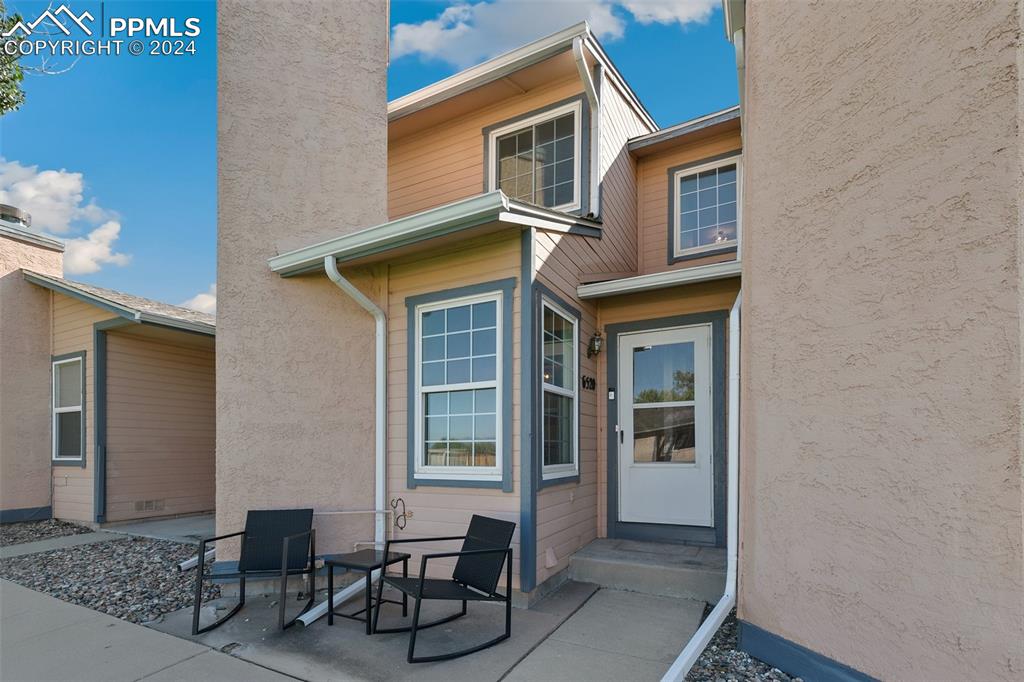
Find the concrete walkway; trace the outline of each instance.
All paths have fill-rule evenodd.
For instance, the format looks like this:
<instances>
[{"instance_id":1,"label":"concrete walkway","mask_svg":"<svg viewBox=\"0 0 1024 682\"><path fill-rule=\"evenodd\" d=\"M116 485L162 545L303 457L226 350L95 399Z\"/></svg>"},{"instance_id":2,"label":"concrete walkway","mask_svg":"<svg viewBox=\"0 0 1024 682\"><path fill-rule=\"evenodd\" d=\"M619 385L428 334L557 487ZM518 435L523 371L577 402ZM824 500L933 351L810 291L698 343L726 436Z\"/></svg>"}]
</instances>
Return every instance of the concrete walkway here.
<instances>
[{"instance_id":1,"label":"concrete walkway","mask_svg":"<svg viewBox=\"0 0 1024 682\"><path fill-rule=\"evenodd\" d=\"M633 680L659 680L700 625L704 604L698 601L615 590L600 589L574 614L511 671L505 680L520 682L542 681L553 682L586 680L590 682Z\"/></svg>"},{"instance_id":2,"label":"concrete walkway","mask_svg":"<svg viewBox=\"0 0 1024 682\"><path fill-rule=\"evenodd\" d=\"M201 539L215 536L215 518L213 513L170 518L164 518L126 522L104 526L106 532L144 537L161 540L167 540L187 544L197 544Z\"/></svg>"},{"instance_id":3,"label":"concrete walkway","mask_svg":"<svg viewBox=\"0 0 1024 682\"><path fill-rule=\"evenodd\" d=\"M76 680L145 680L153 682L192 680L284 681L292 678L191 642L55 599L5 580L0 580L0 678L6 682L48 680L53 681Z\"/></svg>"},{"instance_id":4,"label":"concrete walkway","mask_svg":"<svg viewBox=\"0 0 1024 682\"><path fill-rule=\"evenodd\" d=\"M123 535L99 531L73 535L60 536L32 542L6 546L0 549L0 559L4 559L53 550L120 539L124 539Z\"/></svg>"}]
</instances>

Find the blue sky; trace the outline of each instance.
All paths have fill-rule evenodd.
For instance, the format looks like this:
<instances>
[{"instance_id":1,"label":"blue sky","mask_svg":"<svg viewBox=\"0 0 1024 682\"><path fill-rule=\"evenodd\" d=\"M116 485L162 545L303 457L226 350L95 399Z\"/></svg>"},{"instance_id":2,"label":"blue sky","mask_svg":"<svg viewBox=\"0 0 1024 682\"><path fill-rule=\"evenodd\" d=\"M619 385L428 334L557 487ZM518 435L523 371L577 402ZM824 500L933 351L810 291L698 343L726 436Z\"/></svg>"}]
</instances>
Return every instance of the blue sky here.
<instances>
[{"instance_id":1,"label":"blue sky","mask_svg":"<svg viewBox=\"0 0 1024 682\"><path fill-rule=\"evenodd\" d=\"M27 103L20 110L0 118L0 197L38 204L36 226L69 240L68 277L178 304L210 290L215 278L216 216L216 43L215 4L208 0L106 0L105 16L200 18L195 56L84 56L66 74L26 76ZM571 1L491 0L455 6L448 2L392 1L392 59L388 85L389 99L403 95L489 57L586 18L615 63L660 125L665 126L737 103L733 49L724 36L719 0L575 0ZM8 8L31 20L47 7L44 2L8 0ZM69 1L75 12L89 11L100 17L100 2Z\"/></svg>"}]
</instances>

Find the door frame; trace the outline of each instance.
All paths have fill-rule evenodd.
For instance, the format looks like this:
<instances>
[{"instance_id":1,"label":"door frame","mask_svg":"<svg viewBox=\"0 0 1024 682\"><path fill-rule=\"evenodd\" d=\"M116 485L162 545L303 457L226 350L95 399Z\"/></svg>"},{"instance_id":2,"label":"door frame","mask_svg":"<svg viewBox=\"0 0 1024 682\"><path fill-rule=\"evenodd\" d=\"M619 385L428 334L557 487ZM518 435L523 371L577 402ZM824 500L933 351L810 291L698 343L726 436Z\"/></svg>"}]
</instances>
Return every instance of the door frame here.
<instances>
[{"instance_id":1,"label":"door frame","mask_svg":"<svg viewBox=\"0 0 1024 682\"><path fill-rule=\"evenodd\" d=\"M725 508L726 504L726 384L726 322L730 311L719 310L706 312L607 325L605 329L608 341L606 353L607 481L607 537L616 538L708 546L724 547L726 542ZM713 528L668 524L624 522L618 519L619 450L618 435L615 430L618 419L618 355L620 334L688 326L711 324L711 369L712 393L711 412L713 420L712 433L713 499L714 509ZM614 390L616 398L610 398Z\"/></svg>"}]
</instances>

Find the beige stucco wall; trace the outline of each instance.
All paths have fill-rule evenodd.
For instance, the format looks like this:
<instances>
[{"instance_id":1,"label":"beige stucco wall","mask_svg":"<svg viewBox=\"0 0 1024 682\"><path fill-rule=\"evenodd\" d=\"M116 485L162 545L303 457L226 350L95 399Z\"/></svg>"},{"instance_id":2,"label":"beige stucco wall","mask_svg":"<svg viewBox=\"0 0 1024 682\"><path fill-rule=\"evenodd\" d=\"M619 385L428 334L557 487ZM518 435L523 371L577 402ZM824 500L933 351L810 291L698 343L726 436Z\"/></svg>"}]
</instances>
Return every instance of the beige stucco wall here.
<instances>
[{"instance_id":1,"label":"beige stucco wall","mask_svg":"<svg viewBox=\"0 0 1024 682\"><path fill-rule=\"evenodd\" d=\"M50 292L25 282L20 267L59 277L62 273L62 252L3 235L0 239L0 510L17 510L50 506L50 338Z\"/></svg>"},{"instance_id":2,"label":"beige stucco wall","mask_svg":"<svg viewBox=\"0 0 1024 682\"><path fill-rule=\"evenodd\" d=\"M374 437L373 386L373 319L323 276L284 280L269 271L266 260L277 253L384 221L386 214L386 4L381 0L356 3L257 3L229 0L218 4L218 169L217 526L223 532L240 529L247 509L298 506L320 509L365 509L373 506ZM325 552L351 549L350 540L373 538L371 517L319 520L318 549ZM218 549L218 559L234 559L232 553Z\"/></svg>"},{"instance_id":3,"label":"beige stucco wall","mask_svg":"<svg viewBox=\"0 0 1024 682\"><path fill-rule=\"evenodd\" d=\"M106 399L106 518L107 522L208 511L214 509L215 485L214 469L215 425L214 338L192 333L132 325L107 332Z\"/></svg>"},{"instance_id":4,"label":"beige stucco wall","mask_svg":"<svg viewBox=\"0 0 1024 682\"><path fill-rule=\"evenodd\" d=\"M740 618L879 678L907 680L1011 680L1024 674L1021 493L1021 260L1020 7L1019 2L756 2L747 3L746 51L744 288Z\"/></svg>"}]
</instances>

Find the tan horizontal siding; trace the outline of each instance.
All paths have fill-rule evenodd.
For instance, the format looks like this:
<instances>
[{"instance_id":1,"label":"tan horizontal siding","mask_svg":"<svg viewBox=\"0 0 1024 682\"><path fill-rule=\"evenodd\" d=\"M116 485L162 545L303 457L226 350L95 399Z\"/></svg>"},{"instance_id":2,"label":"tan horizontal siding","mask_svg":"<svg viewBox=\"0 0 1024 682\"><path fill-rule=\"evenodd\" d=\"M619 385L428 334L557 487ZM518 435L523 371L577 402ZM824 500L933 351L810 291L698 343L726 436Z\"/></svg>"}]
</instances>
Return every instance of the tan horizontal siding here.
<instances>
[{"instance_id":1,"label":"tan horizontal siding","mask_svg":"<svg viewBox=\"0 0 1024 682\"><path fill-rule=\"evenodd\" d=\"M388 142L388 213L392 219L484 192L484 128L529 112L580 93L583 89L577 76L532 89L520 95L507 98L449 121Z\"/></svg>"},{"instance_id":2,"label":"tan horizontal siding","mask_svg":"<svg viewBox=\"0 0 1024 682\"><path fill-rule=\"evenodd\" d=\"M214 348L212 338L204 347L191 344L183 347L170 342L110 331L107 337L107 520L114 521L213 510L215 493L214 464L215 432ZM162 509L135 511L136 502L155 501L162 502Z\"/></svg>"},{"instance_id":3,"label":"tan horizontal siding","mask_svg":"<svg viewBox=\"0 0 1024 682\"><path fill-rule=\"evenodd\" d=\"M86 397L85 421L86 441L86 468L68 465L52 466L51 471L53 490L53 515L58 518L90 523L95 521L94 501L94 486L95 392L95 359L93 341L94 323L115 319L115 315L105 310L59 293L53 293L51 298L52 314L52 355L62 355L84 351L86 355L85 369L86 379L85 391ZM51 419L51 445L52 449L52 423Z\"/></svg>"},{"instance_id":4,"label":"tan horizontal siding","mask_svg":"<svg viewBox=\"0 0 1024 682\"><path fill-rule=\"evenodd\" d=\"M695 162L740 149L742 144L740 133L736 130L685 145L641 159L637 163L637 204L639 235L639 265L641 274L702 265L734 259L735 254L727 254L682 261L671 266L668 262L668 246L671 228L668 221L669 205L668 170L677 166Z\"/></svg>"},{"instance_id":5,"label":"tan horizontal siding","mask_svg":"<svg viewBox=\"0 0 1024 682\"><path fill-rule=\"evenodd\" d=\"M537 495L536 540L537 570L536 581L540 584L566 567L570 556L597 536L597 499L598 493L597 460L597 392L579 389L579 481L551 485L540 490ZM590 252L589 240L574 236L538 232L535 241L537 281L550 289L566 303L580 311L579 345L577 349L580 375L595 377L597 370L596 358L587 358L586 348L597 326L597 305L592 301L579 300L576 293L580 273L589 267L586 258ZM555 563L548 567L548 550L554 553ZM542 462L542 452L537 453L538 462ZM537 433L537 443L541 442L541 434Z\"/></svg>"},{"instance_id":6,"label":"tan horizontal siding","mask_svg":"<svg viewBox=\"0 0 1024 682\"><path fill-rule=\"evenodd\" d=\"M519 421L519 348L521 292L520 261L520 237L518 231L464 241L455 246L402 259L389 265L386 309L388 313L388 458L387 477L389 499L401 498L412 515L404 531L395 531L396 537L408 538L464 534L471 515L477 513L513 521L518 525L513 544L515 558L513 572L516 586L519 572L519 483L520 479L518 427ZM512 332L513 347L506 350L506 362L513 363L513 422L505 426L512 429L512 459L513 493L506 493L498 489L469 488L422 485L410 490L407 485L408 420L412 416L407 414L407 297L512 277L517 283L513 296L514 320ZM431 575L448 575L453 565L451 561L439 561L431 567ZM409 552L415 555L434 547L413 545Z\"/></svg>"},{"instance_id":7,"label":"tan horizontal siding","mask_svg":"<svg viewBox=\"0 0 1024 682\"><path fill-rule=\"evenodd\" d=\"M617 296L601 299L598 310L600 327L607 339L606 326L613 324L659 319L681 315L724 310L729 310L734 303L740 287L740 278L723 280L696 284L629 295ZM597 460L598 488L602 491L597 500L599 533L601 537L607 536L607 468L608 413L606 400L598 400L597 441ZM601 396L607 395L609 384L607 376L607 353L602 352L599 357L596 395Z\"/></svg>"}]
</instances>

